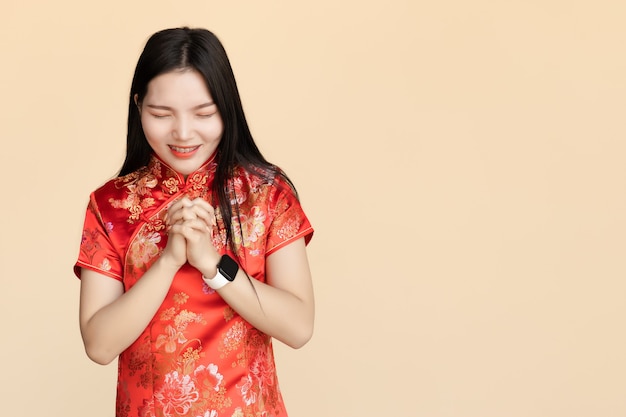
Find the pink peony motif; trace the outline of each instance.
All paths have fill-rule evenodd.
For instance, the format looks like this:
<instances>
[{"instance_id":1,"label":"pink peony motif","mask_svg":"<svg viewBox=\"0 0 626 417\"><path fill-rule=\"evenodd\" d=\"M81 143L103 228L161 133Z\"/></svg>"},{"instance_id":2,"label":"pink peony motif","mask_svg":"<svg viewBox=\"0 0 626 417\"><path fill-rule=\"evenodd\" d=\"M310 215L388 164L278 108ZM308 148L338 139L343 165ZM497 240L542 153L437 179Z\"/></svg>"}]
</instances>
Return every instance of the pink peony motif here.
<instances>
[{"instance_id":1,"label":"pink peony motif","mask_svg":"<svg viewBox=\"0 0 626 417\"><path fill-rule=\"evenodd\" d=\"M218 372L218 366L212 363L207 366L203 365L199 366L194 372L194 377L198 380L207 380L215 391L218 392L222 383L223 379L223 375Z\"/></svg>"},{"instance_id":2,"label":"pink peony motif","mask_svg":"<svg viewBox=\"0 0 626 417\"><path fill-rule=\"evenodd\" d=\"M260 208L255 206L251 211L250 215L242 214L239 216L234 216L233 221L233 238L238 245L242 243L244 247L248 247L252 243L256 242L265 232L265 226L264 222L266 218L265 213ZM245 240L242 242L242 233Z\"/></svg>"},{"instance_id":3,"label":"pink peony motif","mask_svg":"<svg viewBox=\"0 0 626 417\"><path fill-rule=\"evenodd\" d=\"M147 264L150 260L159 254L159 249L157 245L161 240L160 234L156 232L153 232L146 235L140 234L132 244L129 250L129 256L132 264L140 268Z\"/></svg>"},{"instance_id":4,"label":"pink peony motif","mask_svg":"<svg viewBox=\"0 0 626 417\"><path fill-rule=\"evenodd\" d=\"M166 375L164 382L160 389L155 393L154 397L163 411L163 415L167 417L172 417L176 415L185 415L193 405L200 397L193 381L189 375L180 375L175 371Z\"/></svg>"},{"instance_id":5,"label":"pink peony motif","mask_svg":"<svg viewBox=\"0 0 626 417\"><path fill-rule=\"evenodd\" d=\"M273 386L275 381L274 382L275 369L266 352L259 352L254 362L251 364L250 371L253 376L256 380L258 384L260 389L262 390L269 386Z\"/></svg>"},{"instance_id":6,"label":"pink peony motif","mask_svg":"<svg viewBox=\"0 0 626 417\"><path fill-rule=\"evenodd\" d=\"M256 242L265 232L265 226L264 222L266 218L265 212L257 206L252 208L252 212L250 216L242 220L242 226L244 230L244 234L249 242Z\"/></svg>"},{"instance_id":7,"label":"pink peony motif","mask_svg":"<svg viewBox=\"0 0 626 417\"><path fill-rule=\"evenodd\" d=\"M241 381L241 385L237 383L237 387L240 388L241 395L245 402L249 406L256 402L257 394L255 390L254 391L254 386L252 378L249 374L245 377L242 377Z\"/></svg>"}]
</instances>

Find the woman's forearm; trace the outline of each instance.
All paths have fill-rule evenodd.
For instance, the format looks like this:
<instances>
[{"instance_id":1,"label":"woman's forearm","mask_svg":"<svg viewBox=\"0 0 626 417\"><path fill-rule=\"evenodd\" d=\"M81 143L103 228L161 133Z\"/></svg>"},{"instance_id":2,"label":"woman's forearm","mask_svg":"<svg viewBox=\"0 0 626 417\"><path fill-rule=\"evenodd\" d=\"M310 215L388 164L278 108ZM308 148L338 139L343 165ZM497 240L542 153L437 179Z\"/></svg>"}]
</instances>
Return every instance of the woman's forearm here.
<instances>
[{"instance_id":1,"label":"woman's forearm","mask_svg":"<svg viewBox=\"0 0 626 417\"><path fill-rule=\"evenodd\" d=\"M256 328L293 348L299 348L308 342L312 335L314 324L314 305L313 298L300 298L290 292L260 282L254 279L248 280L244 272L240 270L237 275L235 280L218 291L222 297L235 311Z\"/></svg>"},{"instance_id":2,"label":"woman's forearm","mask_svg":"<svg viewBox=\"0 0 626 417\"><path fill-rule=\"evenodd\" d=\"M96 272L84 270L81 288L81 331L86 351L89 357L94 361L101 364L108 364L136 340L145 329L162 303L169 289L174 276L178 269L159 258L131 289L120 294L114 294L106 288L101 276L89 276ZM108 297L111 301L99 307L97 303L101 303Z\"/></svg>"},{"instance_id":3,"label":"woman's forearm","mask_svg":"<svg viewBox=\"0 0 626 417\"><path fill-rule=\"evenodd\" d=\"M312 337L314 322L314 299L312 281L306 251L304 239L299 239L273 253L266 258L266 272L267 284L252 278L248 279L244 271L240 268L234 280L218 290L223 299L239 314L247 321L258 329L292 347L298 348L304 345ZM215 276L216 270L212 269L203 272Z\"/></svg>"}]
</instances>

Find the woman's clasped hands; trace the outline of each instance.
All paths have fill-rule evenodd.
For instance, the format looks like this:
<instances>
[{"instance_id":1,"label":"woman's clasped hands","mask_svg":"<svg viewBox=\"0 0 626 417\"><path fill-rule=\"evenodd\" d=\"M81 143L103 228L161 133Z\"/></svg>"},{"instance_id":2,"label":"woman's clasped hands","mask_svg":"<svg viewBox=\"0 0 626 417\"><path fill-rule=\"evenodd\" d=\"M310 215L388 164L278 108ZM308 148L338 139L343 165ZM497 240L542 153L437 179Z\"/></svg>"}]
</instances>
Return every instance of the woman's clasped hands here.
<instances>
[{"instance_id":1,"label":"woman's clasped hands","mask_svg":"<svg viewBox=\"0 0 626 417\"><path fill-rule=\"evenodd\" d=\"M172 261L179 268L187 262L206 276L213 276L216 272L216 267L220 257L213 244L213 235L217 224L215 210L208 202L201 198L191 200L185 196L171 205L165 218L168 229L168 241L162 255Z\"/></svg>"}]
</instances>

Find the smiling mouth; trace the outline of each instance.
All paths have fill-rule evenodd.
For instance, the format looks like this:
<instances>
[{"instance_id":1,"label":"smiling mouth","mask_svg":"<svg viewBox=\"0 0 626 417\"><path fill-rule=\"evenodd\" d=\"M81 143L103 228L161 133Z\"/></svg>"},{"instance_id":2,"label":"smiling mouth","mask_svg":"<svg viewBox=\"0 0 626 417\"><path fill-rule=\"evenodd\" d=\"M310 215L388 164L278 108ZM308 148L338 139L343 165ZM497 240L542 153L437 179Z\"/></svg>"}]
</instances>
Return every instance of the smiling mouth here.
<instances>
[{"instance_id":1,"label":"smiling mouth","mask_svg":"<svg viewBox=\"0 0 626 417\"><path fill-rule=\"evenodd\" d=\"M177 153L184 154L191 153L198 149L201 146L187 147L179 147L171 145L167 145L171 148L170 149Z\"/></svg>"}]
</instances>

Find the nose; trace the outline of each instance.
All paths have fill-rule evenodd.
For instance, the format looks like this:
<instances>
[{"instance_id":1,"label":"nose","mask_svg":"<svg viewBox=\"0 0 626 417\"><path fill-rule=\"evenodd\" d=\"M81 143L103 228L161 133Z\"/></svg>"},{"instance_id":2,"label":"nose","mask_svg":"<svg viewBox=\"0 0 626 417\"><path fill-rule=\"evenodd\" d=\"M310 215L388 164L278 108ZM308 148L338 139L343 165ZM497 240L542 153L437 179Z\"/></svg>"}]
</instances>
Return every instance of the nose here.
<instances>
[{"instance_id":1,"label":"nose","mask_svg":"<svg viewBox=\"0 0 626 417\"><path fill-rule=\"evenodd\" d=\"M173 127L172 136L177 140L181 140L181 141L190 139L192 136L192 125L191 121L187 118L183 116L180 116L175 119L175 123Z\"/></svg>"}]
</instances>

